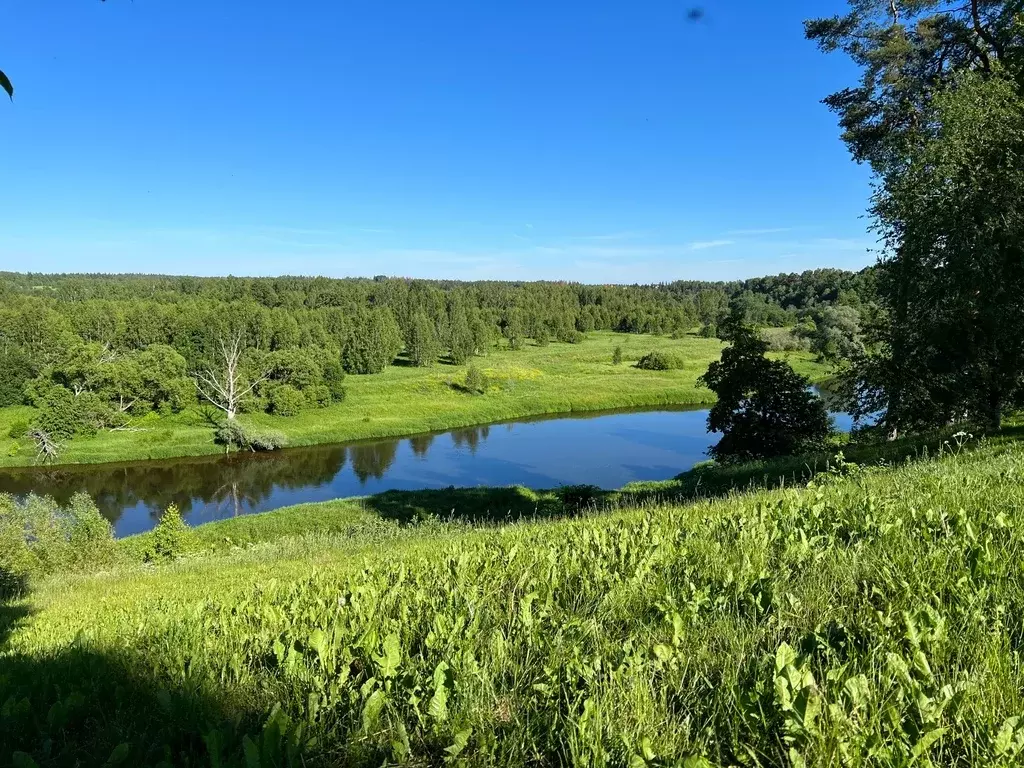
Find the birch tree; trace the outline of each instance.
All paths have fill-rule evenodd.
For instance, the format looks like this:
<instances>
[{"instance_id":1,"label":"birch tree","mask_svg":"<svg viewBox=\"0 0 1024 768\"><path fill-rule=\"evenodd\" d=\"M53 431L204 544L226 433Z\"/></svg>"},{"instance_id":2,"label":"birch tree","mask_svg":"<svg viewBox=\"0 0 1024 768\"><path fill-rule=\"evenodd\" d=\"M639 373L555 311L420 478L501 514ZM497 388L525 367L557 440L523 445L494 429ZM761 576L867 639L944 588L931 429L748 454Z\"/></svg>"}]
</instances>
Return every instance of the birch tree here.
<instances>
[{"instance_id":1,"label":"birch tree","mask_svg":"<svg viewBox=\"0 0 1024 768\"><path fill-rule=\"evenodd\" d=\"M242 399L268 378L269 372L264 372L247 383L241 369L240 363L243 350L242 336L239 332L228 341L222 338L219 341L219 352L216 369L212 366L195 373L193 378L199 395L227 415L228 420L234 420Z\"/></svg>"}]
</instances>

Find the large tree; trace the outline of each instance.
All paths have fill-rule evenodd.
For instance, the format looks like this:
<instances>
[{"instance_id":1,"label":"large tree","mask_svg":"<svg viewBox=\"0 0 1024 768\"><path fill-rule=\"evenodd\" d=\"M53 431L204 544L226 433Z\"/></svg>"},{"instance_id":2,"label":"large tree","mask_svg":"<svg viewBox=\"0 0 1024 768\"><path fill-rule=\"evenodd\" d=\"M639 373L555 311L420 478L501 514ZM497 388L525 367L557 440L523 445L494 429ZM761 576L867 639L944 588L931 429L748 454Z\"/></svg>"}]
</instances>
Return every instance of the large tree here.
<instances>
[{"instance_id":1,"label":"large tree","mask_svg":"<svg viewBox=\"0 0 1024 768\"><path fill-rule=\"evenodd\" d=\"M718 400L709 412L708 430L724 435L708 452L716 459L727 461L750 461L800 453L821 447L831 431L830 419L820 398L810 391L807 379L799 375L785 362L767 359L768 344L749 327L739 326L732 330L732 344L723 351L721 360L713 363L699 381L716 393Z\"/></svg>"},{"instance_id":2,"label":"large tree","mask_svg":"<svg viewBox=\"0 0 1024 768\"><path fill-rule=\"evenodd\" d=\"M885 410L885 421L892 430L923 429L966 417L997 426L1003 411L1017 398L1020 352L1012 330L1024 320L1020 304L1020 202L1024 193L1018 168L1021 156L1021 64L1024 51L1019 1L971 0L952 4L927 0L851 0L849 14L807 22L806 33L826 51L844 50L862 70L860 84L829 96L825 101L838 115L854 159L871 164L877 184L872 210L883 244L877 291L884 314L869 340L875 354L863 357L855 372L855 411Z\"/></svg>"}]
</instances>

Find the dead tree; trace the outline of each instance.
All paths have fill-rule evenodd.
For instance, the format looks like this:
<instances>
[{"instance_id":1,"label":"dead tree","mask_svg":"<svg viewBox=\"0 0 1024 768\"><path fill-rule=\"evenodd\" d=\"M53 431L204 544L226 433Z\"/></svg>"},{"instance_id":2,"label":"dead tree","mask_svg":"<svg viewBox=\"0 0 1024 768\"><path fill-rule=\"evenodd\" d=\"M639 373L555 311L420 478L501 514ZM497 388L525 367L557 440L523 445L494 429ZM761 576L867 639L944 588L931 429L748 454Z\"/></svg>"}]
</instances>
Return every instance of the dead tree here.
<instances>
[{"instance_id":1,"label":"dead tree","mask_svg":"<svg viewBox=\"0 0 1024 768\"><path fill-rule=\"evenodd\" d=\"M268 378L269 373L263 373L246 386L240 370L240 360L243 349L241 334L236 334L228 344L223 338L219 340L220 353L217 370L211 367L195 373L193 377L196 388L201 397L226 413L228 420L234 420L242 399Z\"/></svg>"},{"instance_id":2,"label":"dead tree","mask_svg":"<svg viewBox=\"0 0 1024 768\"><path fill-rule=\"evenodd\" d=\"M37 428L30 431L29 435L35 444L37 449L37 453L36 462L46 463L57 460L62 446L55 440L51 436L48 432L41 428Z\"/></svg>"}]
</instances>

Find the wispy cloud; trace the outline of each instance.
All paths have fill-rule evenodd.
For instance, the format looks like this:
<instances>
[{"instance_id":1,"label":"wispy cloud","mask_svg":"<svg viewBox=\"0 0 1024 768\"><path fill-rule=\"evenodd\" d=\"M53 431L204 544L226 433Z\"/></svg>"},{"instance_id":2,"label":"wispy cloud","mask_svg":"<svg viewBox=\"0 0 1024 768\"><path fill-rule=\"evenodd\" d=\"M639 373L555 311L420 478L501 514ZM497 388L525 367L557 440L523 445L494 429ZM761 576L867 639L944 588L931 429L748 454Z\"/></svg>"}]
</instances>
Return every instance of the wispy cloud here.
<instances>
[{"instance_id":1,"label":"wispy cloud","mask_svg":"<svg viewBox=\"0 0 1024 768\"><path fill-rule=\"evenodd\" d=\"M641 239L651 236L654 232L647 230L638 230L634 231L627 231L602 234L579 236L571 238L575 240L592 241L623 241Z\"/></svg>"},{"instance_id":2,"label":"wispy cloud","mask_svg":"<svg viewBox=\"0 0 1024 768\"><path fill-rule=\"evenodd\" d=\"M738 229L725 232L726 236L749 236L775 234L791 232L798 228L792 227L774 227L770 228Z\"/></svg>"},{"instance_id":3,"label":"wispy cloud","mask_svg":"<svg viewBox=\"0 0 1024 768\"><path fill-rule=\"evenodd\" d=\"M691 251L697 251L728 246L733 245L735 241L727 239L717 239L719 240L699 241L688 243L687 249Z\"/></svg>"}]
</instances>

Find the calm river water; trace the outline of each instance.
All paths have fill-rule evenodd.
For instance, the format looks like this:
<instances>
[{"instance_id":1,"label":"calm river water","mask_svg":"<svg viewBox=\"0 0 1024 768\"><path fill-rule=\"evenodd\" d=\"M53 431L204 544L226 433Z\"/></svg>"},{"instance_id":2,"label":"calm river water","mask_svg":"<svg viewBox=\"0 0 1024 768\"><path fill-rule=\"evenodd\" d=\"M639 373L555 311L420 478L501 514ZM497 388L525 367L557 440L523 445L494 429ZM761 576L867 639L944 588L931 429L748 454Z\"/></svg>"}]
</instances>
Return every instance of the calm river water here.
<instances>
[{"instance_id":1,"label":"calm river water","mask_svg":"<svg viewBox=\"0 0 1024 768\"><path fill-rule=\"evenodd\" d=\"M51 495L63 502L76 492L87 491L114 525L117 537L150 530L169 503L176 503L191 525L295 504L377 493L382 491L456 487L521 485L547 489L566 484L593 484L610 490L635 480L666 480L707 458L706 451L718 438L706 432L707 409L663 409L659 410L593 413L526 420L397 439L292 449L266 454L247 454L114 464L0 470L0 493ZM849 431L851 420L845 414L834 414L837 429Z\"/></svg>"}]
</instances>

